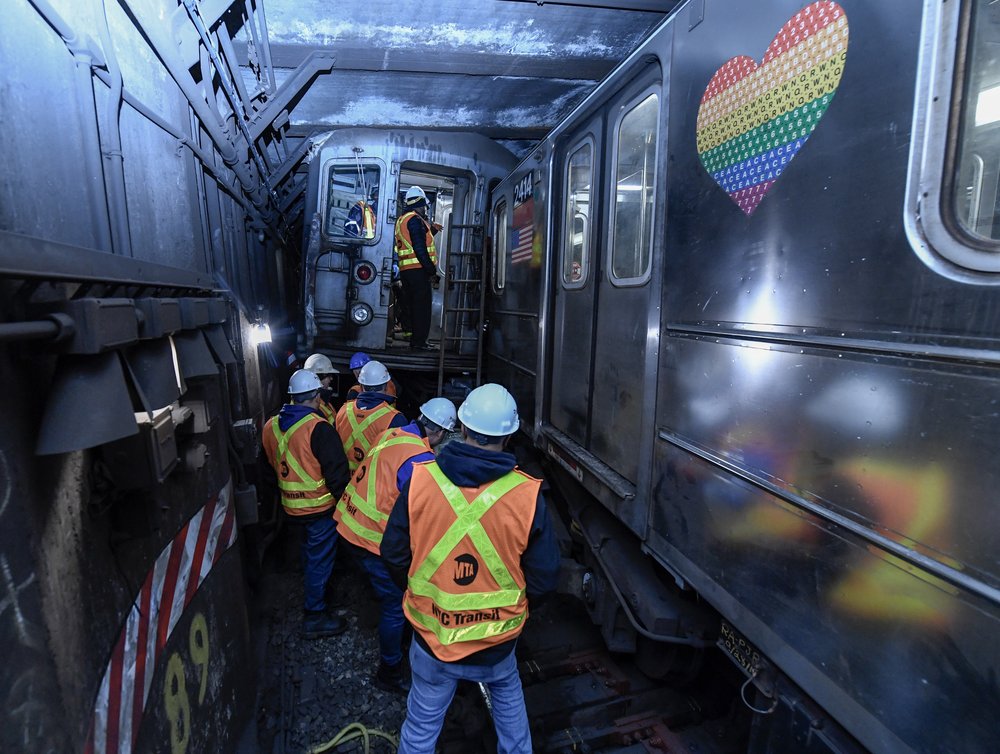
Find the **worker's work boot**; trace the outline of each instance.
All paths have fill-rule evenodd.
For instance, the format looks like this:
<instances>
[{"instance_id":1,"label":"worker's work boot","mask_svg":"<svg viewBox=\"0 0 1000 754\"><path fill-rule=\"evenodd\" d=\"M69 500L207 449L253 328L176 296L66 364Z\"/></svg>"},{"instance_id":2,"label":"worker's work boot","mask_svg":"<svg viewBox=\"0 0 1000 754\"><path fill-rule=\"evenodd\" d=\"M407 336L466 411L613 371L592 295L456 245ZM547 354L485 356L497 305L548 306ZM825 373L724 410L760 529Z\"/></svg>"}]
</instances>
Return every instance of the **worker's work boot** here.
<instances>
[{"instance_id":1,"label":"worker's work boot","mask_svg":"<svg viewBox=\"0 0 1000 754\"><path fill-rule=\"evenodd\" d=\"M402 661L391 666L381 661L375 676L375 685L382 690L403 695L408 694L411 686L411 681L409 675Z\"/></svg>"},{"instance_id":2,"label":"worker's work boot","mask_svg":"<svg viewBox=\"0 0 1000 754\"><path fill-rule=\"evenodd\" d=\"M303 639L318 639L337 635L345 631L348 626L347 621L338 616L331 616L323 612L306 612L301 626L300 635Z\"/></svg>"}]
</instances>

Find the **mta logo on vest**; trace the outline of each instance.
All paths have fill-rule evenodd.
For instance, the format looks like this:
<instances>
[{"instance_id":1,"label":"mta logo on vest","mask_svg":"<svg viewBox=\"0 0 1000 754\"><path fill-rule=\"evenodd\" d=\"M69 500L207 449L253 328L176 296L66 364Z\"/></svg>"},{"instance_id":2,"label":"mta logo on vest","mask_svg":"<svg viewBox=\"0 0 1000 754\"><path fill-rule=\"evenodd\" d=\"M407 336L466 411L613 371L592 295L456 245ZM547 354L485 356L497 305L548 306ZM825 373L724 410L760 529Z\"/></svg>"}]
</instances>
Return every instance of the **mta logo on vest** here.
<instances>
[{"instance_id":1,"label":"mta logo on vest","mask_svg":"<svg viewBox=\"0 0 1000 754\"><path fill-rule=\"evenodd\" d=\"M475 557L467 554L463 554L455 557L455 570L454 581L457 585L464 586L471 584L475 579L478 573L479 564Z\"/></svg>"}]
</instances>

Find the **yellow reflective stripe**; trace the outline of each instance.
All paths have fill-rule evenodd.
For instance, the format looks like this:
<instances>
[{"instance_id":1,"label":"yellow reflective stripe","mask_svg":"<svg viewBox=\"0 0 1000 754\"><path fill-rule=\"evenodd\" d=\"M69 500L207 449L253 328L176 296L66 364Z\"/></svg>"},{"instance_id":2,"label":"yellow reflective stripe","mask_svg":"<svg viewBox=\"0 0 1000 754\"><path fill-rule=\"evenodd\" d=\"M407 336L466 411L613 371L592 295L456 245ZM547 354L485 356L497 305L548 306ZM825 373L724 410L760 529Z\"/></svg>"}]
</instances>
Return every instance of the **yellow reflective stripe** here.
<instances>
[{"instance_id":1,"label":"yellow reflective stripe","mask_svg":"<svg viewBox=\"0 0 1000 754\"><path fill-rule=\"evenodd\" d=\"M369 441L364 437L363 433L374 421L390 412L392 410L390 406L386 405L374 412L362 422L359 425L355 413L355 405L351 404L348 409L347 413L347 417L352 429L347 442L344 443L345 453L348 453L355 443L361 445L366 455L371 446ZM347 458L351 458L350 453Z\"/></svg>"},{"instance_id":2,"label":"yellow reflective stripe","mask_svg":"<svg viewBox=\"0 0 1000 754\"><path fill-rule=\"evenodd\" d=\"M272 422L271 426L277 442L277 451L276 458L280 461L285 461L302 481L298 482L284 481L279 476L279 490L292 492L301 491L315 491L324 485L325 479L316 480L304 471L299 462L294 456L288 452L288 445L293 435L312 420L312 414L308 414L290 427L287 432L281 432L277 420Z\"/></svg>"},{"instance_id":3,"label":"yellow reflective stripe","mask_svg":"<svg viewBox=\"0 0 1000 754\"><path fill-rule=\"evenodd\" d=\"M380 545L383 536L382 533L364 526L351 516L343 502L337 507L341 512L341 523L344 523L349 529L360 537L376 544Z\"/></svg>"},{"instance_id":4,"label":"yellow reflective stripe","mask_svg":"<svg viewBox=\"0 0 1000 754\"><path fill-rule=\"evenodd\" d=\"M462 642L479 640L490 637L504 634L518 627L526 619L526 613L521 613L505 621L491 621L477 622L466 626L452 627L445 627L438 620L411 609L408 614L411 618L432 632L443 646Z\"/></svg>"},{"instance_id":5,"label":"yellow reflective stripe","mask_svg":"<svg viewBox=\"0 0 1000 754\"><path fill-rule=\"evenodd\" d=\"M377 521L388 520L388 516L377 509L376 497L376 471L378 458L384 449L398 445L412 445L425 447L422 439L404 432L401 436L387 438L375 446L365 459L369 469L365 496L360 495L352 485L350 498L360 511L370 518Z\"/></svg>"},{"instance_id":6,"label":"yellow reflective stripe","mask_svg":"<svg viewBox=\"0 0 1000 754\"><path fill-rule=\"evenodd\" d=\"M526 478L512 471L494 482L477 496L471 503L466 500L460 489L447 478L435 462L426 467L457 515L457 519L430 552L423 562L410 578L411 588L415 585L422 591L450 553L466 535L470 536L488 569L502 591L519 591L515 581L480 523L480 519L501 497L521 484L529 482Z\"/></svg>"},{"instance_id":7,"label":"yellow reflective stripe","mask_svg":"<svg viewBox=\"0 0 1000 754\"><path fill-rule=\"evenodd\" d=\"M457 595L443 591L428 581L416 581L411 577L409 588L416 595L431 599L441 608L451 611L460 611L515 606L525 592L519 588L497 591L469 593Z\"/></svg>"},{"instance_id":8,"label":"yellow reflective stripe","mask_svg":"<svg viewBox=\"0 0 1000 754\"><path fill-rule=\"evenodd\" d=\"M285 508L313 508L320 507L332 501L332 494L328 492L317 498L286 498L282 495L282 503Z\"/></svg>"}]
</instances>

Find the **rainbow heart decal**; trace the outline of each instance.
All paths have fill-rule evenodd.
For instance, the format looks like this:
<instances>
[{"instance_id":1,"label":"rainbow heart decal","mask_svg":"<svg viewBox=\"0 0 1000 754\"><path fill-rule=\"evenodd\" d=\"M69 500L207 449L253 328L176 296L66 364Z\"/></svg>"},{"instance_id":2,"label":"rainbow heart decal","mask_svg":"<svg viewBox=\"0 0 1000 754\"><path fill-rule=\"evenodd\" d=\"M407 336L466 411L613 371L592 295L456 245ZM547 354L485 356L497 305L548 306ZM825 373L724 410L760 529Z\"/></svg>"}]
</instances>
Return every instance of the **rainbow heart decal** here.
<instances>
[{"instance_id":1,"label":"rainbow heart decal","mask_svg":"<svg viewBox=\"0 0 1000 754\"><path fill-rule=\"evenodd\" d=\"M785 169L810 136L827 109L839 85L846 61L849 33L847 16L836 2L822 0L806 6L785 23L768 47L760 67L752 58L741 56L731 58L716 71L707 86L699 107L696 129L697 148L700 160L707 171L747 216L751 215Z\"/></svg>"}]
</instances>

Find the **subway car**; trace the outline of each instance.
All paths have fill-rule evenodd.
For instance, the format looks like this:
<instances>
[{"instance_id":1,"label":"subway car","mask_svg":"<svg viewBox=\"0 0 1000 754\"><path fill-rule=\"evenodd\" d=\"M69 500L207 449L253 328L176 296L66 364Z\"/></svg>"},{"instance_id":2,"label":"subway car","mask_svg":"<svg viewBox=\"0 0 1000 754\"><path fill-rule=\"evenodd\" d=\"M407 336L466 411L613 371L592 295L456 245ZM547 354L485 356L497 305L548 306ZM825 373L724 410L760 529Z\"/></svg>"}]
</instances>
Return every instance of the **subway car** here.
<instances>
[{"instance_id":1,"label":"subway car","mask_svg":"<svg viewBox=\"0 0 1000 754\"><path fill-rule=\"evenodd\" d=\"M754 712L752 751L982 752L995 749L1000 738L1000 513L996 498L1000 483L1000 224L997 213L1000 170L1000 8L993 2L692 0L671 15L495 189L490 211L491 257L486 361L490 378L515 390L525 432L550 461L550 479L568 509L587 556L579 587L612 647L641 653L666 672L714 640L744 672L743 700Z\"/></svg>"},{"instance_id":2,"label":"subway car","mask_svg":"<svg viewBox=\"0 0 1000 754\"><path fill-rule=\"evenodd\" d=\"M345 363L351 352L362 350L393 365L426 369L437 364L437 355L407 353L407 318L400 310L394 231L395 221L406 213L404 195L412 186L420 186L428 198L428 219L443 226L435 238L440 284L433 290L430 338L448 354L448 366L470 369L479 365L483 224L490 190L515 166L515 156L494 141L479 134L397 130L343 129L329 133L315 148L310 164L305 212L309 225L304 236L302 258L302 350L320 349ZM355 227L356 208L362 201L371 208L372 218L367 227Z\"/></svg>"}]
</instances>

